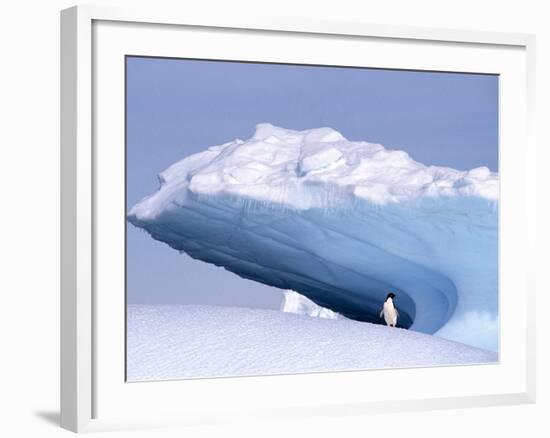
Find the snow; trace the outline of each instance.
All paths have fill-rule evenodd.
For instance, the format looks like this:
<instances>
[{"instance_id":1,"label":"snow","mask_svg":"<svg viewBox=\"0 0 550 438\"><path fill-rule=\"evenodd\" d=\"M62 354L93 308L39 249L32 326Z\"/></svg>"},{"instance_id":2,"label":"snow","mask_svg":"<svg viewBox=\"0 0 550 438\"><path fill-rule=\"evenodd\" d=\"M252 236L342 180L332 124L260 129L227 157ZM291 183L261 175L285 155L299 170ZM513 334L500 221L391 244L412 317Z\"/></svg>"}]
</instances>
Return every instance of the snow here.
<instances>
[{"instance_id":1,"label":"snow","mask_svg":"<svg viewBox=\"0 0 550 438\"><path fill-rule=\"evenodd\" d=\"M252 139L246 141L238 140L210 148L205 152L194 155L192 159L187 158L172 166L160 175L163 180L188 181L191 192L207 194L226 193L254 195L254 199L280 203L296 209L306 209L314 207L325 207L322 198L305 196L304 186L320 183L329 184L342 188L359 198L378 204L408 200L425 197L471 195L494 201L498 200L499 186L498 175L483 166L466 172L442 167L426 166L411 159L406 152L389 150L378 144L348 141L338 132L330 128L313 129L299 132L276 127L269 124L259 124ZM293 196L295 190L302 196Z\"/></svg>"},{"instance_id":2,"label":"snow","mask_svg":"<svg viewBox=\"0 0 550 438\"><path fill-rule=\"evenodd\" d=\"M386 149L382 145L359 141L349 141L329 127L298 132L260 123L253 137L245 141L239 139L213 147L175 163L160 174L161 188L134 206L128 214L128 220L162 242L197 259L220 266L243 277L285 290L294 290L321 306L352 319L380 323L378 314L388 292L396 293L395 303L400 313L399 326L496 351L498 347L498 175L483 167L466 171L424 165L413 160L406 152Z\"/></svg>"},{"instance_id":3,"label":"snow","mask_svg":"<svg viewBox=\"0 0 550 438\"><path fill-rule=\"evenodd\" d=\"M450 365L491 363L499 360L495 353L412 331L343 319L332 320L280 312L275 310L186 305L129 305L127 317L127 377L129 381L135 381L298 373Z\"/></svg>"},{"instance_id":4,"label":"snow","mask_svg":"<svg viewBox=\"0 0 550 438\"><path fill-rule=\"evenodd\" d=\"M292 290L286 290L283 295L283 301L281 305L281 311L301 315L306 315L312 317L316 317L330 319L337 319L341 316L329 309L320 306L306 297Z\"/></svg>"}]
</instances>

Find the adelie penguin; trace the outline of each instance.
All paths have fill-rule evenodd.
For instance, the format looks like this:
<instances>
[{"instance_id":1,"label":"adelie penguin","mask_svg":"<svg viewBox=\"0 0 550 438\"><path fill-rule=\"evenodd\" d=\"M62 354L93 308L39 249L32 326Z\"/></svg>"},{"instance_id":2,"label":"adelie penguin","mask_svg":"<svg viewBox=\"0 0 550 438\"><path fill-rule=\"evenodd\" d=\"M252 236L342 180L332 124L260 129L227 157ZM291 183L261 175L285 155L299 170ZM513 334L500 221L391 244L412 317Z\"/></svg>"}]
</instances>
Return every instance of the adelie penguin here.
<instances>
[{"instance_id":1,"label":"adelie penguin","mask_svg":"<svg viewBox=\"0 0 550 438\"><path fill-rule=\"evenodd\" d=\"M395 327L396 326L399 313L396 308L393 301L395 297L395 294L390 292L387 296L382 309L380 313L380 317L383 317L387 325L391 327Z\"/></svg>"}]
</instances>

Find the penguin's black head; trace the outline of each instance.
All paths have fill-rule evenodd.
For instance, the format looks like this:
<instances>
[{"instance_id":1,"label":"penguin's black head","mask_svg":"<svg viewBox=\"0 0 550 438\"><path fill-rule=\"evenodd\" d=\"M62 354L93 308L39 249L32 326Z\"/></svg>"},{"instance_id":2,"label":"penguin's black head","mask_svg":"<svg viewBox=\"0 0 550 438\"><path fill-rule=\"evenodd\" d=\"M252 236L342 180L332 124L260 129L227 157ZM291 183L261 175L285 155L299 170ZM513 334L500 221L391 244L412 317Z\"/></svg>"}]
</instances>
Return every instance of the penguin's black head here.
<instances>
[{"instance_id":1,"label":"penguin's black head","mask_svg":"<svg viewBox=\"0 0 550 438\"><path fill-rule=\"evenodd\" d=\"M387 295L386 300L389 298L391 298L393 300L395 298L395 294L391 292Z\"/></svg>"}]
</instances>

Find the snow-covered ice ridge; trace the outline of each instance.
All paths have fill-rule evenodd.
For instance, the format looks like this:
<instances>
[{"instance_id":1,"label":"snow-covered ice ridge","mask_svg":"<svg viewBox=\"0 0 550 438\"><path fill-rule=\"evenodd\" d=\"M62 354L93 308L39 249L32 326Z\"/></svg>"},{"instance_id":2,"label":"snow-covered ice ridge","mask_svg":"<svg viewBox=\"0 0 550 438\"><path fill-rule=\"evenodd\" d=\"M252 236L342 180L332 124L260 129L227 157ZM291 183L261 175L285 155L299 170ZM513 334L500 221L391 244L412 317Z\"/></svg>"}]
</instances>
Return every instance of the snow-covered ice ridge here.
<instances>
[{"instance_id":1,"label":"snow-covered ice ridge","mask_svg":"<svg viewBox=\"0 0 550 438\"><path fill-rule=\"evenodd\" d=\"M225 268L241 276L279 288L295 290L321 306L353 319L379 322L378 313L388 291L395 292L401 326L496 351L498 347L498 306L497 255L499 176L485 167L464 171L418 163L405 152L389 150L378 144L349 141L330 127L297 132L260 123L253 137L245 141L237 139L190 156L176 163L160 174L160 189L134 206L127 216L131 223L146 230L152 237L196 258Z\"/></svg>"},{"instance_id":2,"label":"snow-covered ice ridge","mask_svg":"<svg viewBox=\"0 0 550 438\"><path fill-rule=\"evenodd\" d=\"M495 353L412 331L343 319L332 320L280 312L275 310L187 305L129 305L127 316L127 378L131 381L260 375L430 366L495 363L499 356Z\"/></svg>"},{"instance_id":3,"label":"snow-covered ice ridge","mask_svg":"<svg viewBox=\"0 0 550 438\"><path fill-rule=\"evenodd\" d=\"M341 316L329 309L320 306L306 297L292 290L284 291L283 300L281 304L281 311L295 314L328 319L337 319Z\"/></svg>"}]
</instances>

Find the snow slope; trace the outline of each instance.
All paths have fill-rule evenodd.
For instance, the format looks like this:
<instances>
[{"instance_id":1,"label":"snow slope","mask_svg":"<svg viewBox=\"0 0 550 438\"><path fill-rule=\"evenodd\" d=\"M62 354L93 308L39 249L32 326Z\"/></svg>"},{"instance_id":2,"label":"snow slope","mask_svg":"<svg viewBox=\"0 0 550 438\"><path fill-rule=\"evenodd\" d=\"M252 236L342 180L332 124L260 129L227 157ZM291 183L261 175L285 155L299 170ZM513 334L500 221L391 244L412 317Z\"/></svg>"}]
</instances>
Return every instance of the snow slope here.
<instances>
[{"instance_id":1,"label":"snow slope","mask_svg":"<svg viewBox=\"0 0 550 438\"><path fill-rule=\"evenodd\" d=\"M497 254L499 177L485 167L466 171L426 165L413 161L405 152L389 150L378 144L349 141L330 127L296 132L261 123L252 138L246 141L238 139L190 156L174 164L160 175L160 189L134 206L128 214L130 223L147 231L152 237L196 258L225 268L241 276L279 288L295 290L321 306L355 320L379 322L378 313L388 292L395 292L401 326L496 351L498 347L498 283Z\"/></svg>"},{"instance_id":2,"label":"snow slope","mask_svg":"<svg viewBox=\"0 0 550 438\"><path fill-rule=\"evenodd\" d=\"M343 319L334 320L284 313L275 310L183 305L128 305L127 374L129 381L176 379L204 377L237 376L407 367L485 363L498 361L497 354L432 336L401 329Z\"/></svg>"}]
</instances>

